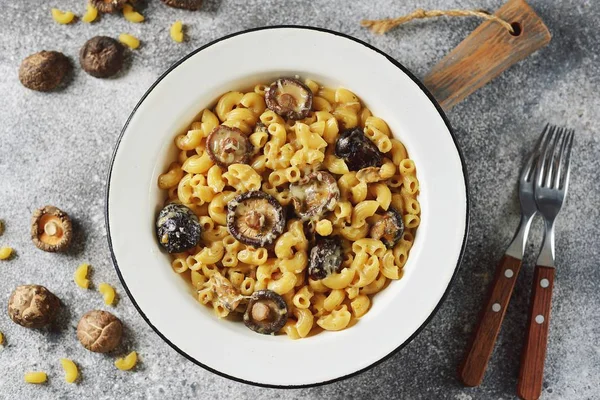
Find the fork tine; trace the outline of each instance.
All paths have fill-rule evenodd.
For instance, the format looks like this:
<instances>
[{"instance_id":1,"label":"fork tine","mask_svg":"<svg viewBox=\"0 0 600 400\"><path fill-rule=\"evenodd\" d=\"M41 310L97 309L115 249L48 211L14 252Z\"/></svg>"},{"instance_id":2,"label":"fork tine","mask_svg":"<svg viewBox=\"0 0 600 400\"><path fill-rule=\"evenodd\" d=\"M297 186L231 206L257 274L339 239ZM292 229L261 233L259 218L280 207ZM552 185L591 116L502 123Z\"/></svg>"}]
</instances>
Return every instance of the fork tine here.
<instances>
[{"instance_id":1,"label":"fork tine","mask_svg":"<svg viewBox=\"0 0 600 400\"><path fill-rule=\"evenodd\" d=\"M550 125L549 133L543 142L542 147L540 151L540 155L537 161L536 168L535 182L537 186L541 186L545 175L548 149L555 135L556 130L556 126Z\"/></svg>"},{"instance_id":2,"label":"fork tine","mask_svg":"<svg viewBox=\"0 0 600 400\"><path fill-rule=\"evenodd\" d=\"M551 126L548 122L544 128L535 145L527 161L524 165L521 173L520 180L528 181L533 177L534 167L536 164L542 148L542 144L544 141L548 133Z\"/></svg>"},{"instance_id":3,"label":"fork tine","mask_svg":"<svg viewBox=\"0 0 600 400\"><path fill-rule=\"evenodd\" d=\"M571 151L574 138L574 130L571 130L568 137L564 140L566 141L568 140L565 151L565 156L564 165L565 171L564 178L562 182L561 189L565 191L565 195L568 188L570 172ZM562 161L562 154L561 159Z\"/></svg>"},{"instance_id":4,"label":"fork tine","mask_svg":"<svg viewBox=\"0 0 600 400\"><path fill-rule=\"evenodd\" d=\"M552 181L558 167L558 158L561 146L564 141L566 129L564 128L558 128L557 134L554 138L547 161L548 163L548 169L546 173L544 184L545 187L551 187Z\"/></svg>"},{"instance_id":5,"label":"fork tine","mask_svg":"<svg viewBox=\"0 0 600 400\"><path fill-rule=\"evenodd\" d=\"M564 172L564 164L566 155L566 151L565 151L567 144L569 140L570 131L567 131L563 139L560 144L560 148L558 154L557 164L556 171L552 179L551 186L548 186L558 190L560 184L561 178Z\"/></svg>"}]
</instances>

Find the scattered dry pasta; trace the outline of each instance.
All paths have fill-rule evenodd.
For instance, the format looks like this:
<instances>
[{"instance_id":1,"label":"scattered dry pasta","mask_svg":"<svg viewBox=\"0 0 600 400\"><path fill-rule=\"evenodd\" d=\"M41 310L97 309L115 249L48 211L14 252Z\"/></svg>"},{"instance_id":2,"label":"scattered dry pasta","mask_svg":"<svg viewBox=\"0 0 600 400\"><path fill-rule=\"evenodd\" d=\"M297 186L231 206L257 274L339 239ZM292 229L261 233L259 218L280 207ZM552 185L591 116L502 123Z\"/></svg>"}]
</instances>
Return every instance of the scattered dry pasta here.
<instances>
[{"instance_id":1,"label":"scattered dry pasta","mask_svg":"<svg viewBox=\"0 0 600 400\"><path fill-rule=\"evenodd\" d=\"M25 373L24 378L25 382L35 384L41 384L46 382L47 380L47 374L44 372L29 372Z\"/></svg>"},{"instance_id":2,"label":"scattered dry pasta","mask_svg":"<svg viewBox=\"0 0 600 400\"><path fill-rule=\"evenodd\" d=\"M62 24L67 24L72 23L75 17L74 13L70 12L64 12L58 9L52 7L51 11L52 17L57 23Z\"/></svg>"},{"instance_id":3,"label":"scattered dry pasta","mask_svg":"<svg viewBox=\"0 0 600 400\"><path fill-rule=\"evenodd\" d=\"M120 370L127 371L132 369L137 363L137 358L138 360L137 353L134 351L122 358L117 359L114 364Z\"/></svg>"},{"instance_id":4,"label":"scattered dry pasta","mask_svg":"<svg viewBox=\"0 0 600 400\"><path fill-rule=\"evenodd\" d=\"M176 42L180 43L184 41L183 25L181 21L175 21L177 22L173 23L170 29L170 37Z\"/></svg>"},{"instance_id":5,"label":"scattered dry pasta","mask_svg":"<svg viewBox=\"0 0 600 400\"><path fill-rule=\"evenodd\" d=\"M137 23L143 22L144 20L144 16L138 12L134 10L134 9L131 5L127 4L125 4L122 9L123 15L126 20L130 22Z\"/></svg>"},{"instance_id":6,"label":"scattered dry pasta","mask_svg":"<svg viewBox=\"0 0 600 400\"><path fill-rule=\"evenodd\" d=\"M95 21L98 15L98 10L90 3L88 3L86 7L86 13L82 16L81 20L87 23L90 23Z\"/></svg>"},{"instance_id":7,"label":"scattered dry pasta","mask_svg":"<svg viewBox=\"0 0 600 400\"><path fill-rule=\"evenodd\" d=\"M88 289L90 281L87 279L87 275L89 270L89 264L84 263L79 266L76 270L74 274L74 280L76 284L80 287L84 289Z\"/></svg>"},{"instance_id":8,"label":"scattered dry pasta","mask_svg":"<svg viewBox=\"0 0 600 400\"><path fill-rule=\"evenodd\" d=\"M61 360L60 358L61 365L65 373L65 381L68 383L74 383L77 379L79 375L79 373L78 369L76 365L72 360L64 358L62 358Z\"/></svg>"},{"instance_id":9,"label":"scattered dry pasta","mask_svg":"<svg viewBox=\"0 0 600 400\"><path fill-rule=\"evenodd\" d=\"M158 187L165 191L165 204L179 203L189 208L197 216L202 232L196 245L180 253L172 254L172 268L191 282L199 302L213 309L218 318L242 314L264 316L265 306L254 307L253 296L264 290L276 293L287 306L286 320L276 328L291 339L301 339L323 330L338 331L353 325L370 310L373 295L384 289L390 281L401 279L420 219L419 186L415 164L385 121L366 108L359 97L348 89L323 87L313 80L306 80L304 84L312 97L312 107L308 112L288 114L268 102L269 93L274 86L259 83L247 92L235 91L224 93L212 106L201 111L196 120L174 139L179 155L158 178ZM239 194L261 190L278 205L288 210L284 228L269 243L247 241L229 223L242 199ZM339 136L356 128L381 156L380 162L358 169L352 159L339 157L336 148ZM230 154L236 154L238 142L247 140L249 157L238 162L225 163L215 155L210 133L231 131L223 127L233 128L236 135L223 142ZM310 273L313 254L319 243L339 243L338 268L320 275ZM314 187L302 186L313 178L327 187L333 200L312 214L299 206L304 196L316 196ZM244 218L246 231L264 223L265 214L251 212ZM170 29L173 40L184 40L179 22ZM257 210L261 203L256 202L248 209Z\"/></svg>"},{"instance_id":10,"label":"scattered dry pasta","mask_svg":"<svg viewBox=\"0 0 600 400\"><path fill-rule=\"evenodd\" d=\"M1 347L4 343L4 336L2 332L0 332L0 345Z\"/></svg>"},{"instance_id":11,"label":"scattered dry pasta","mask_svg":"<svg viewBox=\"0 0 600 400\"><path fill-rule=\"evenodd\" d=\"M140 43L139 38L138 40L135 36L125 33L123 33L119 35L119 41L125 45L132 49L136 49L139 47Z\"/></svg>"},{"instance_id":12,"label":"scattered dry pasta","mask_svg":"<svg viewBox=\"0 0 600 400\"><path fill-rule=\"evenodd\" d=\"M104 301L106 305L113 305L116 295L115 289L110 285L106 283L102 283L98 285L98 291L103 295Z\"/></svg>"},{"instance_id":13,"label":"scattered dry pasta","mask_svg":"<svg viewBox=\"0 0 600 400\"><path fill-rule=\"evenodd\" d=\"M8 260L11 256L13 252L13 249L10 247L1 247L0 250L0 260Z\"/></svg>"}]
</instances>

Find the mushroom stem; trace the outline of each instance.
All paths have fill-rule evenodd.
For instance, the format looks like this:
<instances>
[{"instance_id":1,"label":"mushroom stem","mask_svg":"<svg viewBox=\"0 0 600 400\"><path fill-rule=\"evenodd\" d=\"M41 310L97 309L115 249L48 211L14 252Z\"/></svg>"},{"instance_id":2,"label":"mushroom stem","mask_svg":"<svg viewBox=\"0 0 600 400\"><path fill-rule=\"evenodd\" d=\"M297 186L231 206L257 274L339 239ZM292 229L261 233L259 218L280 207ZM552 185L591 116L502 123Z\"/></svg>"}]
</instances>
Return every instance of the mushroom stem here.
<instances>
[{"instance_id":1,"label":"mushroom stem","mask_svg":"<svg viewBox=\"0 0 600 400\"><path fill-rule=\"evenodd\" d=\"M257 321L263 321L267 319L269 315L270 308L266 305L260 302L258 302L253 306L252 311L252 318Z\"/></svg>"},{"instance_id":2,"label":"mushroom stem","mask_svg":"<svg viewBox=\"0 0 600 400\"><path fill-rule=\"evenodd\" d=\"M246 224L251 228L255 230L260 230L264 227L266 218L264 214L260 212L253 210L248 213L245 219L246 219Z\"/></svg>"},{"instance_id":3,"label":"mushroom stem","mask_svg":"<svg viewBox=\"0 0 600 400\"><path fill-rule=\"evenodd\" d=\"M59 228L57 224L55 222L51 221L51 222L46 223L44 227L44 231L47 235L51 236L55 236L58 232Z\"/></svg>"}]
</instances>

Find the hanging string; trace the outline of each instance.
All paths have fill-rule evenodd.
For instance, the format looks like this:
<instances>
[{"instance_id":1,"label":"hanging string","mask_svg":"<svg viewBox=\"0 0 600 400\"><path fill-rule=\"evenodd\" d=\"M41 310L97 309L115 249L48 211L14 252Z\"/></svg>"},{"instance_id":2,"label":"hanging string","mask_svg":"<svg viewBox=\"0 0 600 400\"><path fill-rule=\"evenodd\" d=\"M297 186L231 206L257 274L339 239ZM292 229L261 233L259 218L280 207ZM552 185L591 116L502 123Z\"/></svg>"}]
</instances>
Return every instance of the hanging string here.
<instances>
[{"instance_id":1,"label":"hanging string","mask_svg":"<svg viewBox=\"0 0 600 400\"><path fill-rule=\"evenodd\" d=\"M379 34L383 34L400 25L416 19L423 19L443 16L458 17L469 17L467 16L477 17L497 23L503 26L509 33L514 34L515 32L510 23L500 18L485 11L479 10L431 10L427 11L422 9L417 9L411 13L400 17L377 20L362 20L361 25L368 28L374 33Z\"/></svg>"}]
</instances>

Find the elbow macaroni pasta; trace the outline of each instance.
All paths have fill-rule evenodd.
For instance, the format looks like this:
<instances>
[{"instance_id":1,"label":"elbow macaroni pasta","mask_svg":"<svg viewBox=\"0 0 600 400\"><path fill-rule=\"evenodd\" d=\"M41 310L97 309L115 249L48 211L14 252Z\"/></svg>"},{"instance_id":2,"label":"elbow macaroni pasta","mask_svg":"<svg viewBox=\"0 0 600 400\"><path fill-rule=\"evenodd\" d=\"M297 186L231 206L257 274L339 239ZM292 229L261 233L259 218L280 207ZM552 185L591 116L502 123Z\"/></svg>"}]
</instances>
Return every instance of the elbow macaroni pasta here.
<instances>
[{"instance_id":1,"label":"elbow macaroni pasta","mask_svg":"<svg viewBox=\"0 0 600 400\"><path fill-rule=\"evenodd\" d=\"M265 96L269 85L257 84L248 92L233 91L223 94L212 107L202 110L186 130L174 139L179 155L158 178L158 187L165 191L167 202L179 202L190 208L198 217L202 230L200 244L186 252L172 255L172 271L187 277L200 303L212 308L219 319L244 312L245 299L237 308L225 305L214 287L214 278L221 275L240 296L250 296L258 290L268 289L280 294L288 305L288 320L280 332L292 339L301 339L323 330L338 331L351 326L370 310L373 295L385 288L390 281L401 279L420 222L421 208L418 198L420 188L415 165L402 142L395 137L387 123L364 106L356 94L344 88L333 89L321 86L308 78L305 83L313 94L313 105L308 117L289 121L266 107ZM337 237L341 239L343 258L341 270L317 281L308 276L311 244L303 221L288 213L287 227L270 248L255 248L241 243L230 234L227 227L227 206L237 194L259 189L271 195L285 207L292 204L290 186L315 169L327 171L336 179L341 195L333 209L311 222L312 232L322 237ZM336 157L334 149L340 131L359 126L384 156L382 166L352 171L343 159ZM224 167L214 164L206 150L206 139L221 124L240 129L252 146L249 164L234 164ZM380 240L371 238L371 229L392 207L401 214L406 229L399 241L390 249ZM116 366L123 370L134 364L131 354ZM86 287L84 270L77 270L75 281ZM106 298L110 297L110 289L102 288Z\"/></svg>"}]
</instances>

